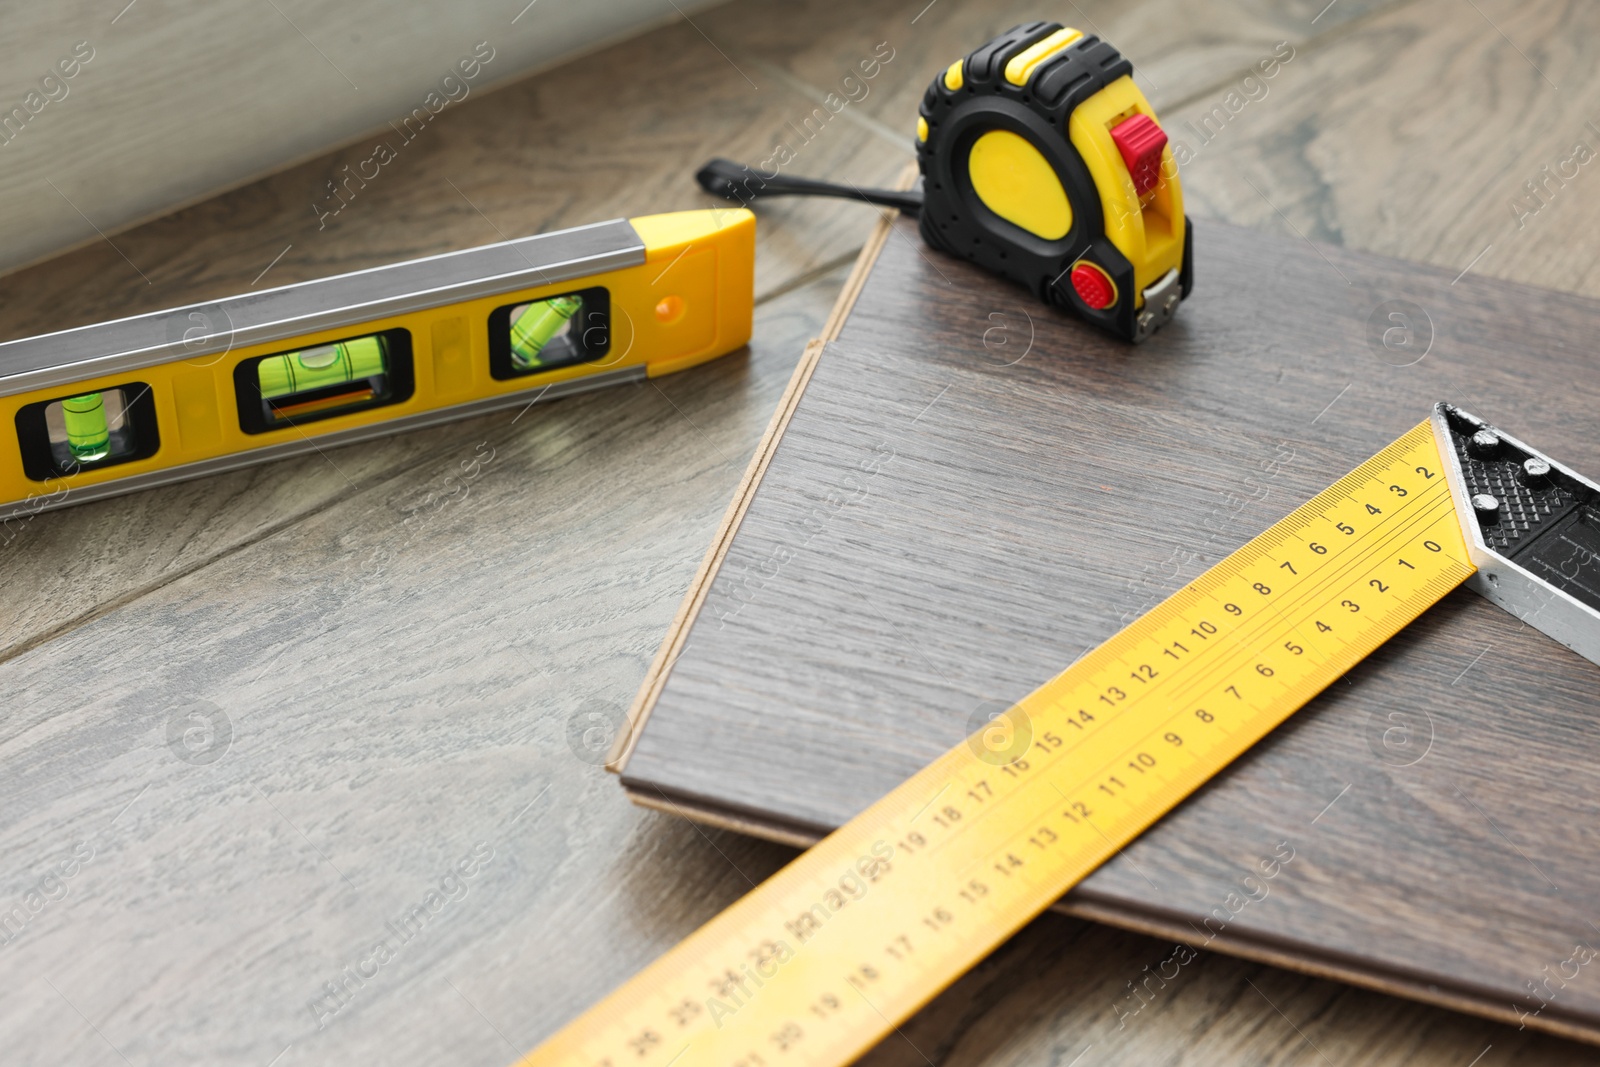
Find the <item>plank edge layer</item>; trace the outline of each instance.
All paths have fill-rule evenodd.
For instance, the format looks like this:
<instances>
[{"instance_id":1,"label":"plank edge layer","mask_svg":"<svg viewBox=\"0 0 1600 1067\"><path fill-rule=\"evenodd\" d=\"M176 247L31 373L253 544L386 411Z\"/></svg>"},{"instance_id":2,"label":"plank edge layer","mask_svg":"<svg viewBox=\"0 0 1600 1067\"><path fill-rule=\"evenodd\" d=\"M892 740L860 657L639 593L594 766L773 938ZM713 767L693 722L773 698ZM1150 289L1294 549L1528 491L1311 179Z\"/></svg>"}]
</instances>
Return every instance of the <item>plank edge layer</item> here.
<instances>
[{"instance_id":1,"label":"plank edge layer","mask_svg":"<svg viewBox=\"0 0 1600 1067\"><path fill-rule=\"evenodd\" d=\"M724 559L812 375L825 344L836 339L892 231L898 211L890 210L881 216L861 250L823 328L822 336L809 342L748 465L697 572L628 711L606 765L607 771L623 773L641 732L652 711ZM624 789L635 803L648 807L658 807L647 795L638 794L624 779ZM771 836L752 828L736 827L742 832ZM796 837L784 843L797 844L816 840Z\"/></svg>"}]
</instances>

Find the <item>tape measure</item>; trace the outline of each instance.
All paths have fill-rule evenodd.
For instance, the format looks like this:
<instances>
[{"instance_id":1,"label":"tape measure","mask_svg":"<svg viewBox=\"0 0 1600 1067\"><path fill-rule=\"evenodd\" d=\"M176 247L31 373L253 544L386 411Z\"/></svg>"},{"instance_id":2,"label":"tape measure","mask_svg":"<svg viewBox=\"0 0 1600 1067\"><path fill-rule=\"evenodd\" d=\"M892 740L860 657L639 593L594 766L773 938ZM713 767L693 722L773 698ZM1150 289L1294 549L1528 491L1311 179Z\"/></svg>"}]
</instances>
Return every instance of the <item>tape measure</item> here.
<instances>
[{"instance_id":1,"label":"tape measure","mask_svg":"<svg viewBox=\"0 0 1600 1067\"><path fill-rule=\"evenodd\" d=\"M696 177L709 192L743 202L769 195L821 195L854 197L918 214L921 234L930 245L1023 285L1042 301L1065 309L1128 341L1138 343L1168 321L1193 287L1192 245L1175 159L1152 107L1132 80L1132 64L1102 39L1053 22L1033 22L1015 27L953 63L932 80L919 109L916 146L923 182L920 194L858 188L762 174L722 159L710 161Z\"/></svg>"},{"instance_id":2,"label":"tape measure","mask_svg":"<svg viewBox=\"0 0 1600 1067\"><path fill-rule=\"evenodd\" d=\"M755 217L743 209L670 213L595 224L0 344L0 428L0 484L0 519L338 445L610 384L644 379L695 365L743 346L752 331Z\"/></svg>"},{"instance_id":3,"label":"tape measure","mask_svg":"<svg viewBox=\"0 0 1600 1067\"><path fill-rule=\"evenodd\" d=\"M1447 474L1448 448L1432 421L1423 423L1221 562L823 840L520 1061L522 1067L764 1067L768 1064L840 1065L849 1063L1267 733L1474 572Z\"/></svg>"},{"instance_id":4,"label":"tape measure","mask_svg":"<svg viewBox=\"0 0 1600 1067\"><path fill-rule=\"evenodd\" d=\"M1063 307L1129 341L1140 342L1169 319L1192 288L1192 250L1176 163L1153 110L1132 79L1132 64L1104 40L1055 23L1035 22L1017 27L979 47L935 78L924 95L918 119L918 159L924 182L920 231L931 245L1025 285L1045 302Z\"/></svg>"}]
</instances>

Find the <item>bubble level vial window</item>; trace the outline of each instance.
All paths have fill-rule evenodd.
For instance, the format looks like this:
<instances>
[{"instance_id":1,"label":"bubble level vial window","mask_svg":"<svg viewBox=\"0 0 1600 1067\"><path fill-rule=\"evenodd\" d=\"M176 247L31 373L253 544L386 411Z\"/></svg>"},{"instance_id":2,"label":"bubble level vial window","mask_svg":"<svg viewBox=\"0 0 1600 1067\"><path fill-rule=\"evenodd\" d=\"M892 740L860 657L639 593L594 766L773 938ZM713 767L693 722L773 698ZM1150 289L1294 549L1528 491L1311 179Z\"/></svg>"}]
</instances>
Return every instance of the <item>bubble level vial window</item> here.
<instances>
[{"instance_id":1,"label":"bubble level vial window","mask_svg":"<svg viewBox=\"0 0 1600 1067\"><path fill-rule=\"evenodd\" d=\"M491 376L497 380L506 380L601 359L610 349L609 294L602 286L504 306L490 313L489 326Z\"/></svg>"},{"instance_id":2,"label":"bubble level vial window","mask_svg":"<svg viewBox=\"0 0 1600 1067\"><path fill-rule=\"evenodd\" d=\"M410 398L413 387L410 335L405 329L396 329L242 361L233 371L241 428L251 435L396 403Z\"/></svg>"},{"instance_id":3,"label":"bubble level vial window","mask_svg":"<svg viewBox=\"0 0 1600 1067\"><path fill-rule=\"evenodd\" d=\"M16 423L25 474L34 481L69 475L152 456L159 446L154 403L147 383L131 382L93 392L51 399L28 405L18 411Z\"/></svg>"}]
</instances>

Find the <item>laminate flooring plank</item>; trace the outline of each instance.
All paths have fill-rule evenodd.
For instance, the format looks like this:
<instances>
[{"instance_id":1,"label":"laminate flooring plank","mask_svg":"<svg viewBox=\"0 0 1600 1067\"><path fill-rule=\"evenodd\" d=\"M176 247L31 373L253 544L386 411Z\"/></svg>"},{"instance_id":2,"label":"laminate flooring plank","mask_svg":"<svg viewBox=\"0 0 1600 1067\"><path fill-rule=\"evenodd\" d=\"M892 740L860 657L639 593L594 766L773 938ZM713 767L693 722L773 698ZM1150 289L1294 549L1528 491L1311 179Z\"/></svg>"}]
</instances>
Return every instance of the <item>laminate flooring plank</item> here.
<instances>
[{"instance_id":1,"label":"laminate flooring plank","mask_svg":"<svg viewBox=\"0 0 1600 1067\"><path fill-rule=\"evenodd\" d=\"M1232 279L1189 304L1173 329L1130 351L1053 312L1026 309L1023 296L946 257L927 257L908 240L888 241L835 345L825 350L625 770L625 782L647 802L654 791L795 834L841 823L968 732L987 700L1013 701L1421 419L1436 398L1457 399L1583 469L1600 469L1600 440L1586 415L1600 399L1581 341L1600 315L1592 301L1330 248L1316 250L1215 224L1197 229L1197 276ZM1281 841L1304 856L1273 907L1230 917L1214 945L1506 1018L1538 1007L1522 983L1589 941L1585 902L1600 888L1591 806L1582 790L1598 670L1474 595L1454 593L1066 898L1088 915L1187 937ZM1369 333L1369 309L1387 297L1437 306L1435 348L1425 360L1399 368ZM1600 987L1574 982L1527 1024L1600 1035ZM1433 740L1415 760L1384 743L1393 715ZM1034 339L1025 359L993 343L997 320ZM1511 848L1493 827L1517 826Z\"/></svg>"},{"instance_id":2,"label":"laminate flooring plank","mask_svg":"<svg viewBox=\"0 0 1600 1067\"><path fill-rule=\"evenodd\" d=\"M1591 13L1568 5L1488 6L1483 18L1446 5L1419 3L1365 11L1330 33L1296 45L1296 55L1268 82L1242 83L1240 69L1185 98L1149 81L1165 82L1136 37L1101 27L1140 67L1140 79L1174 137L1196 150L1183 169L1191 211L1230 218L1293 236L1300 233L1436 263L1455 272L1464 268L1592 294L1592 263L1581 240L1589 207L1578 179L1551 183L1539 169L1573 157L1571 140L1594 147L1584 125L1592 100L1586 67L1572 56L1574 35ZM1467 1063L1484 1054L1483 1062L1589 1062L1592 1053L1546 1039L1326 983L1312 983L1323 990L1311 1013L1367 1037L1366 1059L1398 1049L1400 1062ZM1206 1033L1208 1021L1246 1019L1264 1036L1283 1020L1251 990L1254 1007L1232 1000L1225 1016L1208 1009L1164 1029L1165 1049L1143 1048L1137 1062L1215 1062L1185 1045L1183 1035ZM1049 991L1035 994L1058 1014L1042 1032L1063 1036L1082 1032L1084 1009L1051 1000ZM1180 559L1157 550L1127 580L1132 593L1178 564ZM1004 339L1015 340L1024 304L1000 299L992 310ZM1532 81L1519 48L1557 76L1562 93ZM1434 322L1410 323L1410 341L1424 347L1435 334ZM1336 1028L1312 1032L1319 1046L1344 1048ZM1274 1062L1259 1048L1239 1052L1236 1062ZM1424 311L1450 314L1453 302L1445 292ZM1452 383L1475 400L1485 395L1469 378ZM1546 181L1539 200L1529 199L1521 182ZM885 82L870 101L892 113ZM1258 976L1255 981L1277 1001L1276 988ZM907 107L914 103L923 83L912 82ZM834 51L835 62L849 52L848 41ZM975 356L1002 356L972 345ZM1302 1044L1298 1053L1323 1061ZM1328 400L1346 383L1332 382ZM1549 962L1532 960L1530 974ZM1295 978L1268 970L1280 982ZM918 1019L944 1014L933 1008Z\"/></svg>"},{"instance_id":3,"label":"laminate flooring plank","mask_svg":"<svg viewBox=\"0 0 1600 1067\"><path fill-rule=\"evenodd\" d=\"M1515 232L1515 269L1494 270L1494 254L1480 261L1487 273L1593 293L1577 273L1590 269L1580 240L1583 197L1552 198L1525 225L1572 218L1568 229L1549 228L1538 246L1512 220L1508 199L1519 181L1539 178L1539 149L1553 126L1580 126L1585 95L1558 96L1526 81L1519 54L1487 22L1462 19L1463 11L1434 4L1365 11L1333 33L1302 45L1271 82L1240 83L1242 70L1186 100L1169 92L1136 37L1101 27L1140 66L1140 78L1174 135L1200 150L1184 172L1192 210L1279 230L1421 258L1457 271L1491 243ZM1546 1037L1271 969L1250 970L1251 984L1206 975L1194 982L1181 1014L1164 1000L1123 1031L1111 1020L1137 1002L1127 984L1149 974L1136 966L1110 980L1087 984L1085 997L1061 994L1065 978L1019 969L1015 996L1033 1011L1020 1020L1002 1003L984 1000L984 1014L953 1015L986 1034L950 1058L958 1062L1032 1061L1044 1055L1064 1064L1096 1044L1086 1062L1195 1063L1315 1062L1494 1063L1593 1062L1592 1051ZM1529 49L1559 49L1567 27L1588 15L1552 5L1536 7L1528 17L1545 20L1539 33L1513 38ZM953 1017L947 997L906 1028L922 1051L943 1060L953 1044L934 1021ZM1156 551L1126 581L1135 596L1180 561ZM985 327L1001 324L1001 337L1014 342L1023 322L1021 301L998 300ZM1188 127L1242 101L1245 105L1203 143ZM923 1062L917 1053L889 1041L874 1058ZM1172 956L1171 943L1148 950L1152 970ZM1049 916L1016 939L1049 939ZM1265 190L1278 183L1270 203L1239 178L1241 174ZM887 91L866 102L894 114ZM1004 360L1002 354L972 343L973 356ZM1370 167L1374 136L1388 147ZM913 105L924 83L912 81L907 106ZM742 751L737 741L723 737L723 753ZM1338 227L1316 227L1320 218L1337 214ZM1071 965L1091 969L1082 953L1070 955ZM1560 82L1586 74L1567 67ZM849 54L848 42L834 52L835 62ZM1511 9L1492 9L1496 26ZM1227 968L1252 966L1210 957ZM915 653L898 651L917 670ZM1549 962L1533 959L1529 973Z\"/></svg>"}]
</instances>

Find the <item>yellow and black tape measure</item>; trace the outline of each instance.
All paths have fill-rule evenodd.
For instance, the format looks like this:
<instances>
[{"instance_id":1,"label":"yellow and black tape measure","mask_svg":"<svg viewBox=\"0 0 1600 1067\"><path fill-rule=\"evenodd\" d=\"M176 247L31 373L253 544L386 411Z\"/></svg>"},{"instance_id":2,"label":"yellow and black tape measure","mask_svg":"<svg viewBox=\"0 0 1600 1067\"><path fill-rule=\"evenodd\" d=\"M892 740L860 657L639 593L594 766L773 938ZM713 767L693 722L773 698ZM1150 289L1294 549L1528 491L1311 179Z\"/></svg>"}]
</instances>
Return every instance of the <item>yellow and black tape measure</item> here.
<instances>
[{"instance_id":1,"label":"yellow and black tape measure","mask_svg":"<svg viewBox=\"0 0 1600 1067\"><path fill-rule=\"evenodd\" d=\"M1174 154L1150 104L1132 80L1132 64L1106 41L1051 21L1017 26L948 66L933 79L920 106L915 143L923 181L921 191L876 190L766 174L723 160L711 160L696 176L706 190L745 204L762 195L813 195L853 197L920 215L920 230L928 244L1024 285L1042 301L1068 310L1128 341L1140 342L1169 320L1194 284L1192 244Z\"/></svg>"},{"instance_id":2,"label":"yellow and black tape measure","mask_svg":"<svg viewBox=\"0 0 1600 1067\"><path fill-rule=\"evenodd\" d=\"M925 93L918 118L918 157L924 183L919 229L929 244L1021 283L1046 302L1066 308L1129 341L1140 341L1169 319L1192 286L1192 251L1175 161L1153 109L1132 79L1132 64L1104 40L1055 23L1035 22L1016 27L981 46L937 76Z\"/></svg>"},{"instance_id":3,"label":"yellow and black tape measure","mask_svg":"<svg viewBox=\"0 0 1600 1067\"><path fill-rule=\"evenodd\" d=\"M1454 429L1439 415L1417 427L1185 587L819 843L520 1061L522 1067L764 1067L768 1064L846 1065L1351 667L1475 572L1452 488Z\"/></svg>"}]
</instances>

